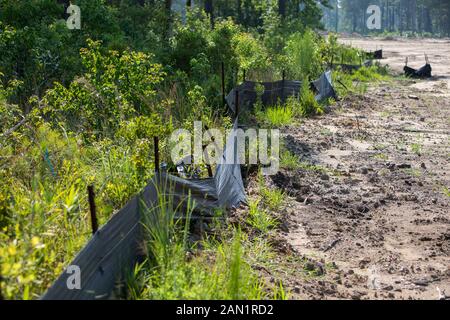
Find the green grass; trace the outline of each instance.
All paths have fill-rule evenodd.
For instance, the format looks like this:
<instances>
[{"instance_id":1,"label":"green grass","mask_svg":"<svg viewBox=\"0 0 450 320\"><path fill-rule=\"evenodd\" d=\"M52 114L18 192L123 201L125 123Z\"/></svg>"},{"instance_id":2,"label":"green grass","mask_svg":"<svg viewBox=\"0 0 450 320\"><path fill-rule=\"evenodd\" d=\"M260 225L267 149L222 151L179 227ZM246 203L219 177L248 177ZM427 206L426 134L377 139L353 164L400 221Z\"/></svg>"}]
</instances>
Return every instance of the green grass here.
<instances>
[{"instance_id":1,"label":"green grass","mask_svg":"<svg viewBox=\"0 0 450 320\"><path fill-rule=\"evenodd\" d=\"M413 143L410 147L412 152L416 154L417 155L421 155L422 153L422 145L418 143Z\"/></svg>"},{"instance_id":2,"label":"green grass","mask_svg":"<svg viewBox=\"0 0 450 320\"><path fill-rule=\"evenodd\" d=\"M280 156L280 164L281 168L290 170L294 170L300 167L299 157L297 155L293 154L288 150L284 148L282 149Z\"/></svg>"},{"instance_id":3,"label":"green grass","mask_svg":"<svg viewBox=\"0 0 450 320\"><path fill-rule=\"evenodd\" d=\"M324 128L320 130L320 134L324 136L332 136L333 134L333 133L330 129L326 128Z\"/></svg>"},{"instance_id":4,"label":"green grass","mask_svg":"<svg viewBox=\"0 0 450 320\"><path fill-rule=\"evenodd\" d=\"M264 111L259 113L259 120L267 124L272 127L280 127L292 124L294 120L294 113L292 109L288 107L279 105L277 106L269 107Z\"/></svg>"},{"instance_id":5,"label":"green grass","mask_svg":"<svg viewBox=\"0 0 450 320\"><path fill-rule=\"evenodd\" d=\"M363 67L354 72L352 76L351 76L353 81L357 81L366 83L371 82L379 82L384 80L388 80L391 79L387 76L388 72L384 67L382 67L374 65L374 66L367 67Z\"/></svg>"},{"instance_id":6,"label":"green grass","mask_svg":"<svg viewBox=\"0 0 450 320\"><path fill-rule=\"evenodd\" d=\"M302 82L302 86L299 98L289 97L284 105L280 105L270 107L263 111L259 103L255 108L256 112L256 116L259 122L266 124L272 127L280 127L290 125L295 122L296 118L308 117L316 115L320 115L324 113L324 105L317 102L314 93L310 90L309 81L305 78Z\"/></svg>"},{"instance_id":7,"label":"green grass","mask_svg":"<svg viewBox=\"0 0 450 320\"><path fill-rule=\"evenodd\" d=\"M114 209L120 209L125 192L129 195L135 192L139 186L131 159L125 148L112 155L112 149L119 150L119 148L104 147L100 145L84 146L73 136L64 136L44 124L34 127L34 140L23 135L15 147L15 152L5 149L1 151L10 156L0 163L0 180L6 182L0 196L0 214L6 221L0 228L0 263L2 279L2 293L6 299L36 299L47 289L90 238L90 223L87 217L88 209L86 188L88 184L95 184L99 223L105 223ZM116 195L109 186L119 187L126 184L127 188ZM51 162L54 172L49 169ZM43 150L48 150L46 157Z\"/></svg>"},{"instance_id":8,"label":"green grass","mask_svg":"<svg viewBox=\"0 0 450 320\"><path fill-rule=\"evenodd\" d=\"M174 300L184 299L193 300L203 299L210 300L226 300L235 299L254 300L259 299L282 298L286 295L278 288L267 284L261 280L248 262L250 253L247 249L253 247L246 236L238 229L222 229L217 237L204 235L199 245L188 242L190 209L185 214L186 220L174 220L175 212L179 211L180 207L175 208L169 197L165 196L160 192L159 205L146 211L144 215L144 225L147 237L148 259L143 264L136 267L133 273L129 275L127 283L129 299Z\"/></svg>"},{"instance_id":9,"label":"green grass","mask_svg":"<svg viewBox=\"0 0 450 320\"><path fill-rule=\"evenodd\" d=\"M447 187L443 187L442 190L444 194L445 195L450 198L450 189Z\"/></svg>"},{"instance_id":10,"label":"green grass","mask_svg":"<svg viewBox=\"0 0 450 320\"><path fill-rule=\"evenodd\" d=\"M168 250L171 257L164 266L156 266L146 263L138 268L132 276L132 280L128 282L130 296L129 299L164 300L179 300L183 299L192 300L219 300L244 299L248 300L267 299L271 296L266 293L264 284L245 261L242 250L240 231L235 231L231 243L222 243L206 244L213 247L202 252L191 253L188 259L182 246L173 244Z\"/></svg>"},{"instance_id":11,"label":"green grass","mask_svg":"<svg viewBox=\"0 0 450 320\"><path fill-rule=\"evenodd\" d=\"M278 224L277 220L271 216L268 212L260 207L260 200L251 200L249 203L249 213L247 221L248 225L249 224L253 227L261 232L265 233L275 228Z\"/></svg>"},{"instance_id":12,"label":"green grass","mask_svg":"<svg viewBox=\"0 0 450 320\"><path fill-rule=\"evenodd\" d=\"M303 169L309 171L317 172L322 173L328 173L329 171L326 167L319 165L314 165L307 162L301 162L299 166Z\"/></svg>"},{"instance_id":13,"label":"green grass","mask_svg":"<svg viewBox=\"0 0 450 320\"><path fill-rule=\"evenodd\" d=\"M285 194L282 190L276 189L262 188L261 191L261 196L262 194L264 204L268 206L271 210L279 210L285 199Z\"/></svg>"},{"instance_id":14,"label":"green grass","mask_svg":"<svg viewBox=\"0 0 450 320\"><path fill-rule=\"evenodd\" d=\"M271 210L276 211L280 209L286 198L286 194L282 190L275 188L271 188L266 185L264 178L260 173L258 179L258 187L259 195L261 198L262 204Z\"/></svg>"},{"instance_id":15,"label":"green grass","mask_svg":"<svg viewBox=\"0 0 450 320\"><path fill-rule=\"evenodd\" d=\"M402 169L403 172L412 177L414 177L418 178L422 176L422 172L420 170L412 168L407 168L409 169Z\"/></svg>"},{"instance_id":16,"label":"green grass","mask_svg":"<svg viewBox=\"0 0 450 320\"><path fill-rule=\"evenodd\" d=\"M350 74L337 70L333 74L333 83L339 97L345 97L349 94L357 94L362 95L366 93L368 88L369 83L372 85L380 83L383 81L391 81L392 78L389 75L387 68L376 65L369 67L362 67L356 71ZM381 116L390 116L386 113Z\"/></svg>"},{"instance_id":17,"label":"green grass","mask_svg":"<svg viewBox=\"0 0 450 320\"><path fill-rule=\"evenodd\" d=\"M297 110L298 114L303 117L307 117L313 115L318 115L323 114L324 111L322 106L316 101L314 93L310 89L309 82L305 77L302 82L302 85L300 93L300 100L299 107Z\"/></svg>"},{"instance_id":18,"label":"green grass","mask_svg":"<svg viewBox=\"0 0 450 320\"><path fill-rule=\"evenodd\" d=\"M389 159L388 155L387 155L383 153L378 153L374 155L373 158L385 161L389 160Z\"/></svg>"}]
</instances>

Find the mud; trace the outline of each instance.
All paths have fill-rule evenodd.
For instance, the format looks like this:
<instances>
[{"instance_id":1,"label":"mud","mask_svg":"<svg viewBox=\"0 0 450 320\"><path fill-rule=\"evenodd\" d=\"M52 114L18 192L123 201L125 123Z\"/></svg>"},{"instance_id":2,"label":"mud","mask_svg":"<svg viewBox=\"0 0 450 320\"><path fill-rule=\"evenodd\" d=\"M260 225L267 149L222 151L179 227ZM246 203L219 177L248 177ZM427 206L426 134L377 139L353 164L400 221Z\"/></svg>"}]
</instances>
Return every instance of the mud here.
<instances>
[{"instance_id":1,"label":"mud","mask_svg":"<svg viewBox=\"0 0 450 320\"><path fill-rule=\"evenodd\" d=\"M278 244L283 248L278 257L279 270L272 277L283 281L292 299L450 299L450 162L450 95L446 79L430 81L395 80L372 88L363 96L351 96L337 103L329 114L304 121L301 125L286 128L283 135L288 149L299 157L302 164L297 170L282 170L275 176L267 178L267 183L285 190L288 196L285 207L278 213L283 227L277 232Z\"/></svg>"}]
</instances>

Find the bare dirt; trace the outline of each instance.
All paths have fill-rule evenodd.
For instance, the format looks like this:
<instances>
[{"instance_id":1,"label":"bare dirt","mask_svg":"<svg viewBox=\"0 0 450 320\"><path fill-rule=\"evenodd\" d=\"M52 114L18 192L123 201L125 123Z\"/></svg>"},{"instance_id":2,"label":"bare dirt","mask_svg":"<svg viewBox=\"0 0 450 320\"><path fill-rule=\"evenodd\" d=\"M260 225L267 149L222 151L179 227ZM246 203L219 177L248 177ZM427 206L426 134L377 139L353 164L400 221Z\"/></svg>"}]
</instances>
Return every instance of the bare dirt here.
<instances>
[{"instance_id":1,"label":"bare dirt","mask_svg":"<svg viewBox=\"0 0 450 320\"><path fill-rule=\"evenodd\" d=\"M427 55L432 66L434 75L439 78L450 79L450 39L415 39L393 38L362 38L340 38L339 41L344 44L369 51L374 51L378 49L383 49L384 58L381 63L389 65L394 72L399 73L403 73L403 68L405 65L405 60L408 56L409 61L408 66L418 69L425 64L425 54Z\"/></svg>"},{"instance_id":2,"label":"bare dirt","mask_svg":"<svg viewBox=\"0 0 450 320\"><path fill-rule=\"evenodd\" d=\"M279 174L267 179L267 183L282 189L289 195L286 205L278 214L283 223L278 233L277 245L280 250L277 270L269 273L273 281L282 280L292 299L450 299L450 85L447 80L447 76L421 81L399 80L372 86L364 96L350 96L337 103L329 114L304 121L301 125L286 128L283 133L287 148L301 159L302 167L295 170L281 170ZM450 52L445 47L446 60L450 62ZM403 50L399 44L397 51Z\"/></svg>"}]
</instances>

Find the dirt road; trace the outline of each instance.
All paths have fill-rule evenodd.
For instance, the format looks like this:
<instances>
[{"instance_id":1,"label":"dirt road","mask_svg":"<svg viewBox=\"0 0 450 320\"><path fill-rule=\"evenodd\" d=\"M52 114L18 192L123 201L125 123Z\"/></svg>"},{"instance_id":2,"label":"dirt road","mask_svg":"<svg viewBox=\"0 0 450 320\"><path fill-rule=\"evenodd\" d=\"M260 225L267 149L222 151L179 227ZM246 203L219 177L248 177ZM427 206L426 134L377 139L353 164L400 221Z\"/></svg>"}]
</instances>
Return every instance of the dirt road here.
<instances>
[{"instance_id":1,"label":"dirt road","mask_svg":"<svg viewBox=\"0 0 450 320\"><path fill-rule=\"evenodd\" d=\"M285 207L277 214L283 222L277 243L281 247L277 271L270 274L273 280L281 279L289 290L293 299L450 299L450 85L445 76L424 81L396 80L371 87L365 95L349 97L339 102L328 115L306 120L300 125L284 129L284 139L289 150L300 158L302 166L295 170L283 170L277 175L267 179L267 183L286 191L289 197ZM450 52L446 60L450 61Z\"/></svg>"},{"instance_id":2,"label":"dirt road","mask_svg":"<svg viewBox=\"0 0 450 320\"><path fill-rule=\"evenodd\" d=\"M432 39L398 39L390 38L387 40L383 38L340 38L339 42L368 51L373 51L383 48L385 58L381 62L390 66L393 71L398 73L402 73L406 57L409 57L409 66L417 69L425 64L425 54L427 54L433 69L433 74L438 78L450 79L450 40Z\"/></svg>"}]
</instances>

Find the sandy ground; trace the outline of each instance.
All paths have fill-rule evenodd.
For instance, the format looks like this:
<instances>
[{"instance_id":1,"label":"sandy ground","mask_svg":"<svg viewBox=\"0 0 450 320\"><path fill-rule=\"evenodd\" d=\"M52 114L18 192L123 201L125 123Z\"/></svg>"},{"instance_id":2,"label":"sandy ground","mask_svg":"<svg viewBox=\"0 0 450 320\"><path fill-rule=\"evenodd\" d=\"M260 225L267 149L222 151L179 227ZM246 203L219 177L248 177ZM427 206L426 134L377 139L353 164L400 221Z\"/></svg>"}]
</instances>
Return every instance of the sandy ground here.
<instances>
[{"instance_id":1,"label":"sandy ground","mask_svg":"<svg viewBox=\"0 0 450 320\"><path fill-rule=\"evenodd\" d=\"M449 78L450 44L435 39L423 42L381 41L386 51L386 60L394 69L401 68L404 54L420 56L426 50L434 63L436 78L420 81L400 79L387 83L372 86L364 96L351 96L340 101L329 114L304 121L301 125L286 128L283 135L288 149L302 160L303 166L295 170L283 170L275 176L266 178L268 184L285 190L289 197L285 207L277 213L282 223L275 242L280 251L276 268L264 270L264 275L273 281L282 280L292 299L450 299L450 90ZM353 44L375 49L376 42L352 40ZM251 196L253 188L251 183L247 190ZM417 67L423 62L417 57Z\"/></svg>"},{"instance_id":2,"label":"sandy ground","mask_svg":"<svg viewBox=\"0 0 450 320\"><path fill-rule=\"evenodd\" d=\"M385 58L381 62L390 66L393 71L399 73L403 73L403 69L406 57L409 57L409 66L413 68L419 68L425 64L425 54L427 54L433 69L433 75L438 78L444 78L450 80L450 40L430 39L397 39L387 40L380 38L340 38L340 42L351 46L369 51L374 51L377 49L383 49Z\"/></svg>"}]
</instances>

